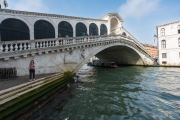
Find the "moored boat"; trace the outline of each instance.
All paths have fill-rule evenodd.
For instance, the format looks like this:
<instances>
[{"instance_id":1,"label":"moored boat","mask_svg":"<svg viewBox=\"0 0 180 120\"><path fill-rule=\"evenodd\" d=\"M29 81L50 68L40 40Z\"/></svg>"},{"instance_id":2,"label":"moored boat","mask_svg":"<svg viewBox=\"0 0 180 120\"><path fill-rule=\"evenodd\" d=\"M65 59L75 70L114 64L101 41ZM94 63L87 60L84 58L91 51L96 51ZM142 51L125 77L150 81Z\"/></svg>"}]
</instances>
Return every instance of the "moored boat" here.
<instances>
[{"instance_id":1,"label":"moored boat","mask_svg":"<svg viewBox=\"0 0 180 120\"><path fill-rule=\"evenodd\" d=\"M119 66L114 62L104 62L94 61L92 62L88 62L87 65L92 66L105 67L115 68Z\"/></svg>"}]
</instances>

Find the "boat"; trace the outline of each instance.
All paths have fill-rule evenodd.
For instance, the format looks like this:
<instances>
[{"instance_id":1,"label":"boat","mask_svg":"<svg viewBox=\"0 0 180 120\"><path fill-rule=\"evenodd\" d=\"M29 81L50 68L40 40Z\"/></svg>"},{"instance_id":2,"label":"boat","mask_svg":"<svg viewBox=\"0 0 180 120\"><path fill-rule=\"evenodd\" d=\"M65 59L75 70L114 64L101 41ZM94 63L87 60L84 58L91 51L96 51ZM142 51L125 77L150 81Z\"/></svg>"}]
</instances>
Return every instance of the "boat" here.
<instances>
[{"instance_id":1,"label":"boat","mask_svg":"<svg viewBox=\"0 0 180 120\"><path fill-rule=\"evenodd\" d=\"M94 61L92 62L88 62L87 65L89 66L93 66L104 67L115 68L119 66L114 62L104 62Z\"/></svg>"},{"instance_id":2,"label":"boat","mask_svg":"<svg viewBox=\"0 0 180 120\"><path fill-rule=\"evenodd\" d=\"M116 63L115 62L111 62L104 66L105 67L109 67L114 68L118 67Z\"/></svg>"}]
</instances>

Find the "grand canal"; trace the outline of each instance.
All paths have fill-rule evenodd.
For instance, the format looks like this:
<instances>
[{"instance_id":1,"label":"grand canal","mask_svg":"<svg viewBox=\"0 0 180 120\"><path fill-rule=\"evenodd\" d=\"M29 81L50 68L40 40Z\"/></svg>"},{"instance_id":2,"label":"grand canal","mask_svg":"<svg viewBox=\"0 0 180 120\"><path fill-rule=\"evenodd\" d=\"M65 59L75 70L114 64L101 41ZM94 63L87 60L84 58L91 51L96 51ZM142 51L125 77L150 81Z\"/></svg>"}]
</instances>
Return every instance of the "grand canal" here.
<instances>
[{"instance_id":1,"label":"grand canal","mask_svg":"<svg viewBox=\"0 0 180 120\"><path fill-rule=\"evenodd\" d=\"M146 67L132 66L128 67L108 68L97 68L85 66L78 73L80 81L83 81L84 83L79 85L73 92L75 96L67 103L62 111L51 116L51 119L58 120L125 120L123 119L132 120L169 120L176 120L180 119L180 68L168 67Z\"/></svg>"}]
</instances>

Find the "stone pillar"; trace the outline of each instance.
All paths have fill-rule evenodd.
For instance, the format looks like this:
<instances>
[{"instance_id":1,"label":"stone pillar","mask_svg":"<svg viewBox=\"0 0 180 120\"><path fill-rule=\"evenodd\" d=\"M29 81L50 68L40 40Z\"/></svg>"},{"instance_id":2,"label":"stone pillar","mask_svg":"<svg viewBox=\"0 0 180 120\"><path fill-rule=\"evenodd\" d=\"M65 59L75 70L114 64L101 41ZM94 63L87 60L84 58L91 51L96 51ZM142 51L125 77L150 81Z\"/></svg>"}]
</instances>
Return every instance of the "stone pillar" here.
<instances>
[{"instance_id":1,"label":"stone pillar","mask_svg":"<svg viewBox=\"0 0 180 120\"><path fill-rule=\"evenodd\" d=\"M108 31L108 36L111 32L111 19L110 20L109 18L107 27Z\"/></svg>"},{"instance_id":2,"label":"stone pillar","mask_svg":"<svg viewBox=\"0 0 180 120\"><path fill-rule=\"evenodd\" d=\"M55 29L55 38L58 38L58 26L56 26Z\"/></svg>"},{"instance_id":3,"label":"stone pillar","mask_svg":"<svg viewBox=\"0 0 180 120\"><path fill-rule=\"evenodd\" d=\"M34 26L31 26L30 29L30 40L34 40Z\"/></svg>"},{"instance_id":4,"label":"stone pillar","mask_svg":"<svg viewBox=\"0 0 180 120\"><path fill-rule=\"evenodd\" d=\"M73 37L76 37L76 22L74 21L69 21L70 25L71 24L73 31Z\"/></svg>"},{"instance_id":5,"label":"stone pillar","mask_svg":"<svg viewBox=\"0 0 180 120\"><path fill-rule=\"evenodd\" d=\"M76 37L76 27L73 26L73 37Z\"/></svg>"},{"instance_id":6,"label":"stone pillar","mask_svg":"<svg viewBox=\"0 0 180 120\"><path fill-rule=\"evenodd\" d=\"M100 28L101 24L99 25L98 26L98 35L100 35Z\"/></svg>"}]
</instances>

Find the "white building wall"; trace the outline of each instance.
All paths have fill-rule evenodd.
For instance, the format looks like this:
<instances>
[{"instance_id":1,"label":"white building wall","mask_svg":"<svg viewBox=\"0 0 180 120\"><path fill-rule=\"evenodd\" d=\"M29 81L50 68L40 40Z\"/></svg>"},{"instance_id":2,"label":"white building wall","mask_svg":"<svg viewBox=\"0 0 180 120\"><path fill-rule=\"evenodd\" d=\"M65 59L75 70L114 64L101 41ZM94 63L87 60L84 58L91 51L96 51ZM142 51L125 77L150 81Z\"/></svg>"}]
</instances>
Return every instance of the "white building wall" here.
<instances>
[{"instance_id":1,"label":"white building wall","mask_svg":"<svg viewBox=\"0 0 180 120\"><path fill-rule=\"evenodd\" d=\"M158 40L159 57L159 63L160 65L175 66L180 66L180 49L178 40L180 37L180 33L178 33L178 25L180 25L180 21L175 21L177 22L170 23L163 25L157 26ZM163 48L162 45L162 40L165 40L166 42L166 48ZM162 37L161 31L164 27L165 31L165 35L163 36ZM166 53L166 58L162 58L162 54L165 53Z\"/></svg>"}]
</instances>

